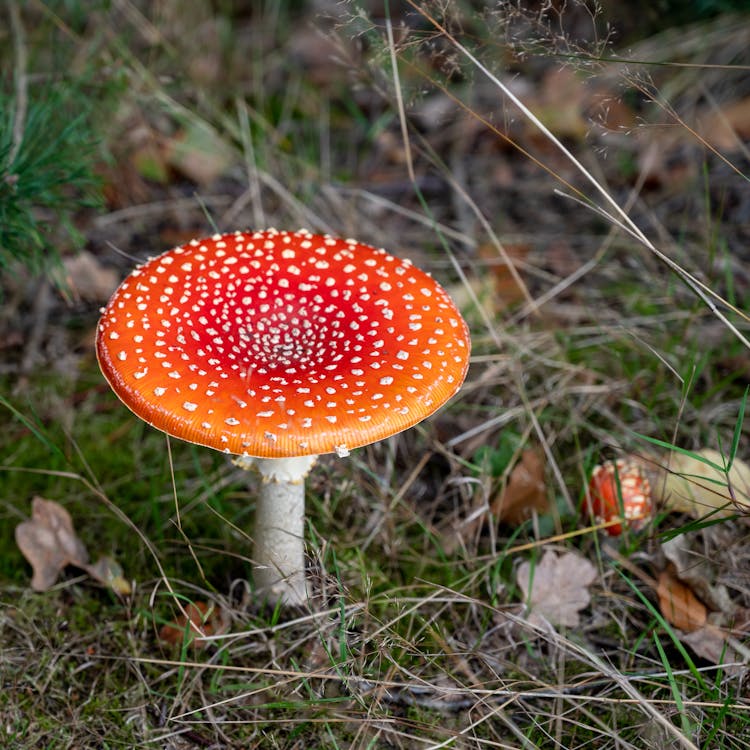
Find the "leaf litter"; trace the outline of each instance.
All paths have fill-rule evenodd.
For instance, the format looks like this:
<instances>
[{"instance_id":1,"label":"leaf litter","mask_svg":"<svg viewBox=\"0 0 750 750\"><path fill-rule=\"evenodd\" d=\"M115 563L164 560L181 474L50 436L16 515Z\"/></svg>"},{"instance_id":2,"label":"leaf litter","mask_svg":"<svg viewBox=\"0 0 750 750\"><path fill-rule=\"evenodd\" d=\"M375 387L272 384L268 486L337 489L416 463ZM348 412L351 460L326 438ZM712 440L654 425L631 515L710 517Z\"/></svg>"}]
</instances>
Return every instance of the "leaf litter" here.
<instances>
[{"instance_id":1,"label":"leaf litter","mask_svg":"<svg viewBox=\"0 0 750 750\"><path fill-rule=\"evenodd\" d=\"M576 627L580 624L579 612L588 606L591 600L589 587L595 580L597 575L596 568L588 559L574 552L569 552L559 555L552 550L546 550L540 562L534 566L527 560L518 567L516 579L529 609L527 620L534 625L543 625L545 621L557 626Z\"/></svg>"},{"instance_id":2,"label":"leaf litter","mask_svg":"<svg viewBox=\"0 0 750 750\"><path fill-rule=\"evenodd\" d=\"M705 554L697 550L697 536L694 532L679 535L662 544L662 551L668 562L664 570L659 573L657 593L662 614L668 622L678 629L677 636L700 657L714 664L724 664L727 670L735 673L741 670L749 660L750 654L738 639L745 637L750 626L750 611L734 602L726 586L717 582L714 566Z\"/></svg>"},{"instance_id":3,"label":"leaf litter","mask_svg":"<svg viewBox=\"0 0 750 750\"><path fill-rule=\"evenodd\" d=\"M104 556L91 565L88 551L75 532L72 519L68 511L58 503L37 496L33 498L31 518L19 524L15 530L16 544L32 567L33 575L30 586L37 592L47 591L55 584L63 570L69 565L82 569L92 578L122 596L131 593L131 587L118 563L110 557Z\"/></svg>"},{"instance_id":4,"label":"leaf litter","mask_svg":"<svg viewBox=\"0 0 750 750\"><path fill-rule=\"evenodd\" d=\"M159 638L162 642L174 645L181 645L186 641L198 648L202 648L211 643L205 638L215 635L219 635L227 631L229 624L227 613L218 606L201 601L197 601L186 604L183 614L178 615L173 623L168 623L162 626L159 631Z\"/></svg>"},{"instance_id":5,"label":"leaf litter","mask_svg":"<svg viewBox=\"0 0 750 750\"><path fill-rule=\"evenodd\" d=\"M503 482L489 503L489 516L486 507L477 509L468 519L459 525L452 522L442 531L443 550L450 553L457 548L469 544L471 537L478 533L489 517L495 523L503 523L517 527L532 518L536 514L545 514L550 512L550 503L545 476L545 460L541 451L535 448L526 448L522 453L510 472L507 481Z\"/></svg>"}]
</instances>

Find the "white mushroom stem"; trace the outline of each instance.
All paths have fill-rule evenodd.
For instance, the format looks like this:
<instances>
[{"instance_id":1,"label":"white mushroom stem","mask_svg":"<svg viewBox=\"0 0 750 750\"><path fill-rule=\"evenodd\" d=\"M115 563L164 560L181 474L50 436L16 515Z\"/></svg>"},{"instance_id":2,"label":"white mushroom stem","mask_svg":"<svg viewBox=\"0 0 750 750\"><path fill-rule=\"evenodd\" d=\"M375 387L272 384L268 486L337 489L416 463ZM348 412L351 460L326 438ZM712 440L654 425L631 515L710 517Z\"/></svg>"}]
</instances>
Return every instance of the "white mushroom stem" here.
<instances>
[{"instance_id":1,"label":"white mushroom stem","mask_svg":"<svg viewBox=\"0 0 750 750\"><path fill-rule=\"evenodd\" d=\"M300 606L306 604L308 599L305 570L304 530L305 524L305 500L304 479L315 461L317 456L269 459L241 457L234 462L244 469L254 468L261 474L262 482L257 502L254 536L254 565L253 578L256 588L274 604L279 602L285 605Z\"/></svg>"}]
</instances>

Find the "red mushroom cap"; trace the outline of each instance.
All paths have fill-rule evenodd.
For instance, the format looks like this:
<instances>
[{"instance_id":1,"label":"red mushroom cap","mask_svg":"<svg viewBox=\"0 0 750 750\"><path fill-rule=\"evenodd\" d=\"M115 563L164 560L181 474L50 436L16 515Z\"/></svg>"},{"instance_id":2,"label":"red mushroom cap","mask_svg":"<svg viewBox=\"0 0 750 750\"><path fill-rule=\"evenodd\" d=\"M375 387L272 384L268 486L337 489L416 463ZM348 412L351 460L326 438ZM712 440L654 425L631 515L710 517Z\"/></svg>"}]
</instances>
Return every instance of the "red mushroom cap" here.
<instances>
[{"instance_id":1,"label":"red mushroom cap","mask_svg":"<svg viewBox=\"0 0 750 750\"><path fill-rule=\"evenodd\" d=\"M614 462L609 462L596 466L589 481L590 509L596 523L607 523L617 518L623 518L626 526L636 531L642 528L651 516L653 508L650 483L639 465L633 462L620 459ZM612 536L621 535L624 524L618 523L606 527L607 533Z\"/></svg>"},{"instance_id":2,"label":"red mushroom cap","mask_svg":"<svg viewBox=\"0 0 750 750\"><path fill-rule=\"evenodd\" d=\"M384 251L350 240L299 232L272 231L237 233L196 240L147 261L128 276L104 308L97 332L97 356L104 375L121 400L142 419L172 436L234 454L273 458L348 451L402 431L430 415L459 390L468 368L470 341L466 324L446 292L426 273Z\"/></svg>"}]
</instances>

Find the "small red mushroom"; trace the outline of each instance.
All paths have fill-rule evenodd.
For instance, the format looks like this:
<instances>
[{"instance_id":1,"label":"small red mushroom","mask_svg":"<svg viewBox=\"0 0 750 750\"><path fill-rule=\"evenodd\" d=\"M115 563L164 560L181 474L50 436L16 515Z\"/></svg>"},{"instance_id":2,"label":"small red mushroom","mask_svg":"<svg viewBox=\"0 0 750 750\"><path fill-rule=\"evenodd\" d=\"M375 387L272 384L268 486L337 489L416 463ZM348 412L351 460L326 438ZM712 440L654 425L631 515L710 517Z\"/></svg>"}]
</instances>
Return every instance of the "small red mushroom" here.
<instances>
[{"instance_id":1,"label":"small red mushroom","mask_svg":"<svg viewBox=\"0 0 750 750\"><path fill-rule=\"evenodd\" d=\"M605 529L610 536L617 536L622 533L623 525L636 531L643 528L652 515L653 507L650 483L640 466L634 462L621 459L595 466L588 487L590 505L588 509L596 524L606 524ZM618 518L621 523L610 523Z\"/></svg>"},{"instance_id":2,"label":"small red mushroom","mask_svg":"<svg viewBox=\"0 0 750 750\"><path fill-rule=\"evenodd\" d=\"M240 466L256 466L264 477L256 516L254 581L274 599L297 605L308 599L304 573L304 478L320 452L346 456L350 450L398 433L432 414L458 391L467 372L470 344L467 326L449 296L429 275L384 251L352 240L299 232L266 231L218 235L189 242L142 264L127 277L103 310L97 333L97 355L103 373L124 404L151 425L173 436L238 456Z\"/></svg>"}]
</instances>

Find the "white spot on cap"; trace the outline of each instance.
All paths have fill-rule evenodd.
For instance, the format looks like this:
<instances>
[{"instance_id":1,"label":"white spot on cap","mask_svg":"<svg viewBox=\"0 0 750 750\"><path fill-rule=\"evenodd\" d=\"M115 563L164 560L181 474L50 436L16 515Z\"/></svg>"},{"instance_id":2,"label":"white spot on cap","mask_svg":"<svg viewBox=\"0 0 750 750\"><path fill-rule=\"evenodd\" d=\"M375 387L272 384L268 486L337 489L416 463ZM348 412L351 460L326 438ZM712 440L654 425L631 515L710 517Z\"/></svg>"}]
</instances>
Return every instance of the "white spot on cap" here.
<instances>
[{"instance_id":1,"label":"white spot on cap","mask_svg":"<svg viewBox=\"0 0 750 750\"><path fill-rule=\"evenodd\" d=\"M187 401L183 403L183 408L190 412L194 412L197 408L198 404L191 402Z\"/></svg>"}]
</instances>

